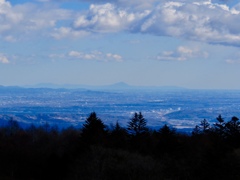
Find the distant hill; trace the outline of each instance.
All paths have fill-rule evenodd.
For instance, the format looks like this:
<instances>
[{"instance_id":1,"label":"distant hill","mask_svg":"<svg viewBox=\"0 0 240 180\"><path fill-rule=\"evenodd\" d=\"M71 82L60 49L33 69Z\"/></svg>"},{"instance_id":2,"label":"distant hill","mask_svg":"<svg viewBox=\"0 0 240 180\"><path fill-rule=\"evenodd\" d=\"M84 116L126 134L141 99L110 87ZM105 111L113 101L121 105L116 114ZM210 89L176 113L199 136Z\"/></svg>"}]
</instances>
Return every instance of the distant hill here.
<instances>
[{"instance_id":1,"label":"distant hill","mask_svg":"<svg viewBox=\"0 0 240 180\"><path fill-rule=\"evenodd\" d=\"M118 82L118 83L107 85L96 86L94 85L85 85L67 84L62 84L44 83L34 85L18 86L0 86L0 90L2 88L6 89L7 88L13 89L26 88L33 88L38 89L38 88L57 89L72 89L99 90L140 90L176 90L187 89L185 88L174 86L136 86L130 85L124 82Z\"/></svg>"}]
</instances>

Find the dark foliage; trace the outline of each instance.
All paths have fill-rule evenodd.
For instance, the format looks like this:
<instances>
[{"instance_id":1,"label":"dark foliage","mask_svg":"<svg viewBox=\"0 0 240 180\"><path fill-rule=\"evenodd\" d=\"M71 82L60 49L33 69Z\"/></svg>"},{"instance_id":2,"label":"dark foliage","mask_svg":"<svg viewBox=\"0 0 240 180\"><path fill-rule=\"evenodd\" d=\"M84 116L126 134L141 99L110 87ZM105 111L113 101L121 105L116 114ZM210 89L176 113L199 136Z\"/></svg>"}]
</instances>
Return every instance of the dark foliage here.
<instances>
[{"instance_id":1,"label":"dark foliage","mask_svg":"<svg viewBox=\"0 0 240 180\"><path fill-rule=\"evenodd\" d=\"M95 112L92 112L86 120L84 124L83 123L82 134L83 141L89 144L103 144L105 139L106 139L107 132L105 129L106 127L100 118L98 118Z\"/></svg>"},{"instance_id":2,"label":"dark foliage","mask_svg":"<svg viewBox=\"0 0 240 180\"><path fill-rule=\"evenodd\" d=\"M158 143L156 149L157 150L156 154L161 157L173 152L177 150L178 150L177 134L176 134L175 130L170 128L170 127L165 124L162 128L161 127L157 133L157 135Z\"/></svg>"},{"instance_id":3,"label":"dark foliage","mask_svg":"<svg viewBox=\"0 0 240 180\"><path fill-rule=\"evenodd\" d=\"M140 111L138 114L136 111L130 121L129 123L128 121L128 128L129 134L136 135L136 136L144 133L148 130L146 126L147 124L147 122Z\"/></svg>"},{"instance_id":4,"label":"dark foliage","mask_svg":"<svg viewBox=\"0 0 240 180\"><path fill-rule=\"evenodd\" d=\"M211 129L210 126L210 125L206 119L205 119L201 121L200 124L201 125L196 125L194 129L193 130L192 134L195 135L204 134L209 133L210 129Z\"/></svg>"},{"instance_id":5,"label":"dark foliage","mask_svg":"<svg viewBox=\"0 0 240 180\"><path fill-rule=\"evenodd\" d=\"M226 134L225 133L225 125L226 125L224 121L224 120L220 114L216 119L217 121L214 125L214 130L216 133L217 134L222 137L224 138Z\"/></svg>"},{"instance_id":6,"label":"dark foliage","mask_svg":"<svg viewBox=\"0 0 240 180\"><path fill-rule=\"evenodd\" d=\"M230 120L225 122L221 115L216 118L216 122L212 126L204 119L194 130L192 135L178 133L177 130L167 125L165 125L157 131L151 131L146 128L147 124L141 113L135 113L129 124L128 128L121 127L118 121L111 131L106 131L106 125L97 116L95 111L88 116L81 130L73 127L59 130L57 126L52 127L47 124L39 127L32 125L24 129L19 126L18 122L11 119L6 126L0 128L0 179L7 180L37 180L48 179L71 180L79 179L84 180L116 180L120 179L153 180L165 179L176 180L229 179L230 180L240 179L240 123L238 118L234 116ZM140 128L134 124L140 125Z\"/></svg>"},{"instance_id":7,"label":"dark foliage","mask_svg":"<svg viewBox=\"0 0 240 180\"><path fill-rule=\"evenodd\" d=\"M117 122L112 131L110 132L109 137L109 141L108 143L109 147L120 149L124 149L127 145L128 141L128 134L125 128L121 127L119 123Z\"/></svg>"}]
</instances>

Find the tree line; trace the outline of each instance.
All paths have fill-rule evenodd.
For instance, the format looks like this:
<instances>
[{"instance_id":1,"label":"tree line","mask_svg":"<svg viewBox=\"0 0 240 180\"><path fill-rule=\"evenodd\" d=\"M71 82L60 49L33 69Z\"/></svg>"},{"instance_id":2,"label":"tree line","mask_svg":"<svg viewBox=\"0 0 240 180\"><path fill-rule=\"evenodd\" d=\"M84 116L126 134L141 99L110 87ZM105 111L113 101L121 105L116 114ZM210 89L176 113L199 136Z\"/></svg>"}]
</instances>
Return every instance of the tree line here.
<instances>
[{"instance_id":1,"label":"tree line","mask_svg":"<svg viewBox=\"0 0 240 180\"><path fill-rule=\"evenodd\" d=\"M147 121L141 112L135 112L126 127L122 127L118 122L111 128L104 124L94 111L86 119L82 127L78 128L71 126L60 130L57 126L50 126L46 124L38 127L33 124L26 128L22 128L16 120L10 119L7 125L0 127L0 179L13 180L17 179L32 180L49 179L76 180L80 179L93 180L97 179L101 180L144 179L156 180L163 179L182 180L203 179L240 179L240 121L235 115L227 122L220 114L216 119L216 123L210 124L206 119L202 120L193 130L191 135L177 132L174 128L165 125L157 130L152 130L148 128Z\"/></svg>"}]
</instances>

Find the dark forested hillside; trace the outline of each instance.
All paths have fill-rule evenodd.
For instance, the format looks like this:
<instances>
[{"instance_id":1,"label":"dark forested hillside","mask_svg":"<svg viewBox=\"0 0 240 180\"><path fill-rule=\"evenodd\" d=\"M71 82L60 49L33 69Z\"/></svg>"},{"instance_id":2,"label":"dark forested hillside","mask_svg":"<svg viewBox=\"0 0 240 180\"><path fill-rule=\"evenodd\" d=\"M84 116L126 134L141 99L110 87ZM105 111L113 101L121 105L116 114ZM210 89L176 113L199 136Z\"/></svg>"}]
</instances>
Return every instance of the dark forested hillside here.
<instances>
[{"instance_id":1,"label":"dark forested hillside","mask_svg":"<svg viewBox=\"0 0 240 180\"><path fill-rule=\"evenodd\" d=\"M69 127L61 130L56 126L50 126L46 124L39 126L32 125L26 128L22 128L14 119L9 120L7 125L0 128L0 179L13 180L23 179L26 180L54 179L71 180L79 179L83 180L134 179L138 180L181 179L185 180L216 179L240 179L240 122L238 118L234 116L229 120L225 120L220 114L216 119L216 123L210 124L205 118L193 129L192 134L179 133L176 129L165 125L157 130L152 130L148 128L147 121L141 112L135 113L128 123L128 127L122 127L117 121L114 126L110 128L99 118L95 112L92 112L86 120L82 127L78 129L73 127Z\"/></svg>"}]
</instances>

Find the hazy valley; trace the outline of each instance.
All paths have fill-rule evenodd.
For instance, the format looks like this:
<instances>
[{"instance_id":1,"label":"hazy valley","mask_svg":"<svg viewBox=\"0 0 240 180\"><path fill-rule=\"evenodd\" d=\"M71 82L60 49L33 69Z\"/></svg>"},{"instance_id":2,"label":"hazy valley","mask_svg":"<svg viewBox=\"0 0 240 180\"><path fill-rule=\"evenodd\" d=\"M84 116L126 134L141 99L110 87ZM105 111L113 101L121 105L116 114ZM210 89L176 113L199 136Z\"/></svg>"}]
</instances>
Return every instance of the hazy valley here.
<instances>
[{"instance_id":1,"label":"hazy valley","mask_svg":"<svg viewBox=\"0 0 240 180\"><path fill-rule=\"evenodd\" d=\"M233 116L238 116L240 108L239 100L240 96L240 91L232 90L194 90L170 87L166 88L156 88L152 87L146 88L128 86L125 84L117 84L112 86L86 89L86 88L71 89L61 88L35 88L3 87L0 88L0 112L1 124L4 125L11 117L24 125L34 124L41 125L47 122L51 125L58 125L59 127L74 126L80 126L91 112L95 111L102 120L108 125L115 124L117 120L124 127L135 112L141 112L147 120L149 128L157 128L165 124L167 124L178 129L192 128L202 120L206 119L210 122L215 122L216 118L220 113L224 118L229 119Z\"/></svg>"}]
</instances>

